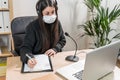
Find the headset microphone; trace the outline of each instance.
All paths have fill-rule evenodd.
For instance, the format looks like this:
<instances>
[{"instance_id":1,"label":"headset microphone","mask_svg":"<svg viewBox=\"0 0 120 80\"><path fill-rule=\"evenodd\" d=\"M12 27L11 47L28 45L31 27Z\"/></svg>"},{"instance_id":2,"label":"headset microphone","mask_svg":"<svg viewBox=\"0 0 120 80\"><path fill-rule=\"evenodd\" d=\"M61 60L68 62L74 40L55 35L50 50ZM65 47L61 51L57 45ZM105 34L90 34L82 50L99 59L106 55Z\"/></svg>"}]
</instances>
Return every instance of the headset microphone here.
<instances>
[{"instance_id":1,"label":"headset microphone","mask_svg":"<svg viewBox=\"0 0 120 80\"><path fill-rule=\"evenodd\" d=\"M75 54L74 55L70 55L65 58L66 60L76 62L79 60L79 57L76 56L77 48L77 44L75 40L66 32L65 31L65 35L70 38L72 39L76 46Z\"/></svg>"}]
</instances>

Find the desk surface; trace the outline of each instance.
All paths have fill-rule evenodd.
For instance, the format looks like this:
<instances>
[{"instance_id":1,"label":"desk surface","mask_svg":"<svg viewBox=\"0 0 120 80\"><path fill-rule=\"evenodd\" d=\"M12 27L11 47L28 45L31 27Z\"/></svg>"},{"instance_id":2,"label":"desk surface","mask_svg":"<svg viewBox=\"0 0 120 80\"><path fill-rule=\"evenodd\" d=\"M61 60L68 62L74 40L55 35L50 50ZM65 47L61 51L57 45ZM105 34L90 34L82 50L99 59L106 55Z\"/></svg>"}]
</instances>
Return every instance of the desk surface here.
<instances>
[{"instance_id":1,"label":"desk surface","mask_svg":"<svg viewBox=\"0 0 120 80\"><path fill-rule=\"evenodd\" d=\"M35 78L43 76L50 73L55 73L56 70L60 68L70 64L75 62L70 62L65 60L65 57L69 55L73 55L74 53L74 51L65 51L67 52L62 52L57 54L53 57L51 57L53 67L54 71L52 72L47 72L33 73L23 73L19 72L21 71L21 62L19 57L9 57L7 60L7 69L6 76L6 80L31 80ZM120 70L116 67L114 72L113 72L109 75L103 79L101 80L120 80L119 76L117 75L120 74ZM78 55L80 60L85 58L86 53L85 55L85 53L90 51L92 50L81 50L77 52Z\"/></svg>"}]
</instances>

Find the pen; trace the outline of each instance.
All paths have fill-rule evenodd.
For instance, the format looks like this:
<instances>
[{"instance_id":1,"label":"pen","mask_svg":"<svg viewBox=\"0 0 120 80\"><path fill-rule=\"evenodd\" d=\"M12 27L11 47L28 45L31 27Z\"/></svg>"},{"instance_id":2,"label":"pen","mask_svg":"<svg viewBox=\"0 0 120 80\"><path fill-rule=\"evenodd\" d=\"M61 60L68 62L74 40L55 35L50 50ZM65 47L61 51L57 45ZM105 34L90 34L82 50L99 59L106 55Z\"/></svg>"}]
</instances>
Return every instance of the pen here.
<instances>
[{"instance_id":1,"label":"pen","mask_svg":"<svg viewBox=\"0 0 120 80\"><path fill-rule=\"evenodd\" d=\"M31 60L33 61L31 62L34 62L32 58L27 54L25 55Z\"/></svg>"},{"instance_id":2,"label":"pen","mask_svg":"<svg viewBox=\"0 0 120 80\"><path fill-rule=\"evenodd\" d=\"M26 55L34 64L34 60L27 54ZM30 72L33 71L33 68L30 68Z\"/></svg>"}]
</instances>

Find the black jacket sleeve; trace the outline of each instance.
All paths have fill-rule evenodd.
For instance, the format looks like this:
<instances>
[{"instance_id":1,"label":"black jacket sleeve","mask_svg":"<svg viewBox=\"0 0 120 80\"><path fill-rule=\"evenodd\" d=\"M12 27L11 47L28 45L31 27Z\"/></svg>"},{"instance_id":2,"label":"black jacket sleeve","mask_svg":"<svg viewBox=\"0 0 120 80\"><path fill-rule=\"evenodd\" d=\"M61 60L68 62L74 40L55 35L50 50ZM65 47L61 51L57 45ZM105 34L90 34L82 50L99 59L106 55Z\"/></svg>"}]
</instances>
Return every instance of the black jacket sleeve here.
<instances>
[{"instance_id":1,"label":"black jacket sleeve","mask_svg":"<svg viewBox=\"0 0 120 80\"><path fill-rule=\"evenodd\" d=\"M20 50L20 54L22 62L27 63L28 59L26 56L26 54L27 54L33 58L35 56L32 55L32 51L35 41L34 31L32 27L33 27L30 23L26 28L25 34L26 34L21 48Z\"/></svg>"},{"instance_id":2,"label":"black jacket sleeve","mask_svg":"<svg viewBox=\"0 0 120 80\"><path fill-rule=\"evenodd\" d=\"M63 47L65 46L66 42L65 35L64 37L64 32L60 23L59 21L59 31L60 37L58 42L54 48L52 49L57 52L61 52Z\"/></svg>"}]
</instances>

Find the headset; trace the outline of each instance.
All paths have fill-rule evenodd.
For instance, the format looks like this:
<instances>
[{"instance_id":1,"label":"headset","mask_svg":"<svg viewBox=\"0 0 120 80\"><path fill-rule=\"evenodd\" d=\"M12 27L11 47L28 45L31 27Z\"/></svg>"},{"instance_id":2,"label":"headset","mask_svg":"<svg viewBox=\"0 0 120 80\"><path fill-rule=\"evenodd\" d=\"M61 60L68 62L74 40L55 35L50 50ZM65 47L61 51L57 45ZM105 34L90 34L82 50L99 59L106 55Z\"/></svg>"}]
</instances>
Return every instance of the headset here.
<instances>
[{"instance_id":1,"label":"headset","mask_svg":"<svg viewBox=\"0 0 120 80\"><path fill-rule=\"evenodd\" d=\"M36 5L36 10L38 15L40 12L39 5L40 7L40 0L39 0Z\"/></svg>"},{"instance_id":2,"label":"headset","mask_svg":"<svg viewBox=\"0 0 120 80\"><path fill-rule=\"evenodd\" d=\"M36 5L36 9L38 16L40 13L41 1L42 0L38 0L38 1ZM57 4L56 0L51 0L52 3L56 3ZM48 5L49 5L47 1L46 1Z\"/></svg>"}]
</instances>

